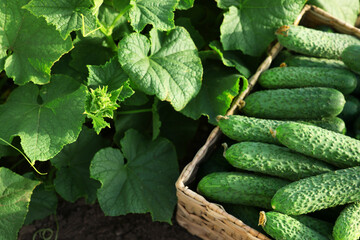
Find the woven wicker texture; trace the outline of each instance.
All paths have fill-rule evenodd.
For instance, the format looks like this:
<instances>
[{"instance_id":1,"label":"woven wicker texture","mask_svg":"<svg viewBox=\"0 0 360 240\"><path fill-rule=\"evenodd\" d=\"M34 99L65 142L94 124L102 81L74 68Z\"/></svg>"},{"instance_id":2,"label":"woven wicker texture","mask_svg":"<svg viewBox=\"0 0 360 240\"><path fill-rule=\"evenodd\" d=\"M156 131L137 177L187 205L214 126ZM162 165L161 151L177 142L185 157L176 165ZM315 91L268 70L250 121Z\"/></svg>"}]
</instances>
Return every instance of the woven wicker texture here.
<instances>
[{"instance_id":1,"label":"woven wicker texture","mask_svg":"<svg viewBox=\"0 0 360 240\"><path fill-rule=\"evenodd\" d=\"M214 239L225 240L229 239L269 240L269 238L248 226L240 220L229 214L219 205L210 202L187 186L194 180L200 163L206 159L206 157L217 142L222 133L218 127L212 130L205 143L199 150L193 159L183 170L176 183L178 202L176 217L179 224L194 235L206 240ZM340 32L353 35L360 38L360 29L354 27L344 22L333 17L326 12L314 6L306 5L293 24L297 25L304 22L308 25L316 25L323 24L328 25ZM243 93L236 98L226 115L233 115L242 105L242 101L251 91L261 73L269 68L272 61L277 55L281 51L282 47L279 43L275 43L270 49L266 58L258 68L255 74L249 80L249 86Z\"/></svg>"}]
</instances>

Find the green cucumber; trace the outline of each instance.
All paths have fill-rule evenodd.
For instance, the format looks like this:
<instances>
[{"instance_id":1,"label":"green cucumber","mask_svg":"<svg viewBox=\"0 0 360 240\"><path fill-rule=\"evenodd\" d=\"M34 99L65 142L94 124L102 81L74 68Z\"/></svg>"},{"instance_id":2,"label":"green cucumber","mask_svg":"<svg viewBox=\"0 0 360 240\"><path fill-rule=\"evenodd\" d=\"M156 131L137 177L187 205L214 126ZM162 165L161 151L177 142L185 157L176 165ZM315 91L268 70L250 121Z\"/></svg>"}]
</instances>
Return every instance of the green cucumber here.
<instances>
[{"instance_id":1,"label":"green cucumber","mask_svg":"<svg viewBox=\"0 0 360 240\"><path fill-rule=\"evenodd\" d=\"M353 71L357 73L360 73L360 43L357 44L359 45L352 45L345 48L341 55L341 60Z\"/></svg>"},{"instance_id":2,"label":"green cucumber","mask_svg":"<svg viewBox=\"0 0 360 240\"><path fill-rule=\"evenodd\" d=\"M284 123L276 128L275 136L284 146L308 156L313 157L339 167L348 167L360 165L360 141L354 138L318 127L306 124L296 123Z\"/></svg>"},{"instance_id":3,"label":"green cucumber","mask_svg":"<svg viewBox=\"0 0 360 240\"><path fill-rule=\"evenodd\" d=\"M258 91L250 94L244 99L245 105L242 109L245 115L259 118L278 119L320 119L326 117L335 117L342 111L345 103L345 99L343 94L337 90L329 88L313 87L311 88L279 89Z\"/></svg>"},{"instance_id":4,"label":"green cucumber","mask_svg":"<svg viewBox=\"0 0 360 240\"><path fill-rule=\"evenodd\" d=\"M273 197L271 201L272 208L277 211L290 215L300 215L349 203L360 201L360 166L355 166L357 167L342 169L306 178L293 182L278 190Z\"/></svg>"},{"instance_id":5,"label":"green cucumber","mask_svg":"<svg viewBox=\"0 0 360 240\"><path fill-rule=\"evenodd\" d=\"M346 126L344 120L338 117L334 117L330 118L324 118L320 120L309 120L305 122L306 121L298 121L298 122L315 125L316 126L339 133L344 134L346 133Z\"/></svg>"},{"instance_id":6,"label":"green cucumber","mask_svg":"<svg viewBox=\"0 0 360 240\"><path fill-rule=\"evenodd\" d=\"M339 59L341 55L345 48L351 45L360 44L360 40L353 36L345 34L337 33L330 33L304 27L302 26L286 25L279 28L276 32L277 38L281 45L282 45L288 49L300 53L311 56L327 58L335 59Z\"/></svg>"},{"instance_id":7,"label":"green cucumber","mask_svg":"<svg viewBox=\"0 0 360 240\"><path fill-rule=\"evenodd\" d=\"M290 216L292 217L299 221L303 224L319 233L324 236L328 237L329 239L333 239L332 235L333 225L332 223L307 215L299 215L295 216Z\"/></svg>"},{"instance_id":8,"label":"green cucumber","mask_svg":"<svg viewBox=\"0 0 360 240\"><path fill-rule=\"evenodd\" d=\"M350 95L345 98L346 100L343 111L337 116L347 122L354 120L359 113L360 107L360 101L355 97Z\"/></svg>"},{"instance_id":9,"label":"green cucumber","mask_svg":"<svg viewBox=\"0 0 360 240\"><path fill-rule=\"evenodd\" d=\"M239 172L216 172L208 175L201 179L197 187L197 191L203 196L210 200L222 203L240 204L249 206L260 207L267 209L271 209L271 199L277 190L291 182L273 177L265 176L261 176L254 174Z\"/></svg>"},{"instance_id":10,"label":"green cucumber","mask_svg":"<svg viewBox=\"0 0 360 240\"><path fill-rule=\"evenodd\" d=\"M262 119L256 118L238 115L232 115L228 116L221 116L217 117L218 123L219 128L225 135L231 139L238 141L250 141L270 143L279 143L276 138L273 137L270 131L270 129L276 130L274 129L285 121Z\"/></svg>"},{"instance_id":11,"label":"green cucumber","mask_svg":"<svg viewBox=\"0 0 360 240\"><path fill-rule=\"evenodd\" d=\"M310 57L301 55L293 55L288 57L283 61L286 65L286 66L299 67L321 67L334 68L338 68L342 69L347 68L345 64L340 60L323 58Z\"/></svg>"},{"instance_id":12,"label":"green cucumber","mask_svg":"<svg viewBox=\"0 0 360 240\"><path fill-rule=\"evenodd\" d=\"M258 172L294 181L307 177L335 170L332 166L325 163L292 151L285 147L265 143L255 142L241 142L232 145L226 150L224 156L229 163L236 168L249 171Z\"/></svg>"},{"instance_id":13,"label":"green cucumber","mask_svg":"<svg viewBox=\"0 0 360 240\"><path fill-rule=\"evenodd\" d=\"M360 202L356 202L347 206L340 214L335 223L333 230L333 234L334 240L358 240L360 237Z\"/></svg>"},{"instance_id":14,"label":"green cucumber","mask_svg":"<svg viewBox=\"0 0 360 240\"><path fill-rule=\"evenodd\" d=\"M277 240L328 240L328 238L324 236L292 217L278 212L272 211L266 212L262 211L260 213L259 224L263 227L264 231L272 237Z\"/></svg>"},{"instance_id":15,"label":"green cucumber","mask_svg":"<svg viewBox=\"0 0 360 240\"><path fill-rule=\"evenodd\" d=\"M357 83L357 79L354 73L348 70L344 69L333 68L317 67L275 67L277 68L272 68L265 71L261 74L258 81L261 86L268 89L290 88L311 87L325 87L332 88L336 89L340 91L344 94L348 94L354 91L356 87Z\"/></svg>"},{"instance_id":16,"label":"green cucumber","mask_svg":"<svg viewBox=\"0 0 360 240\"><path fill-rule=\"evenodd\" d=\"M272 136L270 129L275 130L278 125L291 121L287 121L264 119L244 116L238 115L225 116L227 117L221 116L217 117L219 127L224 134L231 139L241 142L242 141L248 141L269 143L280 144L278 140ZM336 117L332 118L325 118L321 120L308 120L309 123L323 128L341 133L345 133L345 125L344 121ZM307 122L301 121L303 123Z\"/></svg>"}]
</instances>

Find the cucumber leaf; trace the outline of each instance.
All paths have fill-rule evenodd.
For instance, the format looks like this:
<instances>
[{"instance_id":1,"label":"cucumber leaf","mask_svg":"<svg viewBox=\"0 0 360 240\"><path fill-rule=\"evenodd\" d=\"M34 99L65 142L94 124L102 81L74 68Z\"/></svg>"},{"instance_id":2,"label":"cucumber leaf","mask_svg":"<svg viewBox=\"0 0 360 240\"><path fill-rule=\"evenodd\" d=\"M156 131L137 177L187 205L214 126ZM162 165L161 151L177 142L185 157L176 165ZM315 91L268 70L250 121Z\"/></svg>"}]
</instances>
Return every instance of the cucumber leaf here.
<instances>
[{"instance_id":1,"label":"cucumber leaf","mask_svg":"<svg viewBox=\"0 0 360 240\"><path fill-rule=\"evenodd\" d=\"M165 31L173 29L175 27L174 20L174 14L175 8L179 0L131 0L130 3L131 7L129 11L129 16L132 27L133 26L134 30L138 32L142 31L147 24L152 24L154 28Z\"/></svg>"},{"instance_id":2,"label":"cucumber leaf","mask_svg":"<svg viewBox=\"0 0 360 240\"><path fill-rule=\"evenodd\" d=\"M37 160L41 161L45 161L55 156L62 149L64 145L74 142L79 135L84 118L84 108L86 96L86 87L80 84L71 78L65 75L54 75L51 82L41 88L31 83L19 87L14 90L8 98L6 103L0 106L0 122L7 127L0 128L0 137L9 142L15 136L20 136L21 141L21 145L26 155L34 162Z\"/></svg>"},{"instance_id":3,"label":"cucumber leaf","mask_svg":"<svg viewBox=\"0 0 360 240\"><path fill-rule=\"evenodd\" d=\"M73 68L82 73L85 79L88 75L88 70L87 65L100 65L104 64L108 61L114 56L114 52L109 48L103 45L105 39L96 37L87 37L83 38L79 36L75 41L74 48L71 52L72 61L68 64Z\"/></svg>"},{"instance_id":4,"label":"cucumber leaf","mask_svg":"<svg viewBox=\"0 0 360 240\"><path fill-rule=\"evenodd\" d=\"M4 67L7 76L13 78L15 83L21 85L31 81L37 84L44 84L49 82L50 78L50 70L53 64L64 54L72 49L72 43L70 38L63 40L58 32L52 26L48 26L45 20L41 18L37 18L25 9L22 9L22 6L29 2L28 0L0 0L0 58L3 58L4 52L8 52Z\"/></svg>"},{"instance_id":5,"label":"cucumber leaf","mask_svg":"<svg viewBox=\"0 0 360 240\"><path fill-rule=\"evenodd\" d=\"M90 173L89 168L91 160L97 151L106 146L109 146L109 141L99 136L92 130L84 127L76 142L66 146L64 148L57 156L50 160L53 165L57 168L56 177L54 180L55 189L58 194L67 201L74 202L83 196L88 203L94 203L96 199L96 192L100 185L96 180L90 178Z\"/></svg>"},{"instance_id":6,"label":"cucumber leaf","mask_svg":"<svg viewBox=\"0 0 360 240\"><path fill-rule=\"evenodd\" d=\"M129 213L146 213L150 211L153 221L163 221L171 223L171 219L176 202L175 186L175 182L178 175L178 168L175 149L169 141L163 138L158 138L154 141L146 138L136 131L131 129L125 133L125 137L121 141L122 153L119 149L109 148L103 149L96 153L92 161L90 168L91 176L101 182L102 186L97 192L98 199L100 206L106 215L112 216L123 215Z\"/></svg>"},{"instance_id":7,"label":"cucumber leaf","mask_svg":"<svg viewBox=\"0 0 360 240\"><path fill-rule=\"evenodd\" d=\"M50 24L54 25L64 39L66 39L72 31L81 29L84 36L93 31L97 28L96 17L91 8L95 6L92 0L58 0L54 1L40 0L31 0L28 4L23 7L30 11L34 15L38 17L44 17L46 21Z\"/></svg>"},{"instance_id":8,"label":"cucumber leaf","mask_svg":"<svg viewBox=\"0 0 360 240\"><path fill-rule=\"evenodd\" d=\"M101 30L105 32L106 34L110 36L111 35L114 41L118 40L131 33L132 32L132 28L125 14L120 17L120 20L119 17L120 12L116 10L116 8L106 4L102 4L99 10L98 19L101 25ZM125 2L124 0L120 0L121 2Z\"/></svg>"},{"instance_id":9,"label":"cucumber leaf","mask_svg":"<svg viewBox=\"0 0 360 240\"><path fill-rule=\"evenodd\" d=\"M271 42L276 39L274 32L282 25L292 24L299 14L306 1L304 0L274 0L270 1L264 0L254 0L250 1L246 0L230 1L223 1L219 0L218 3L221 7L228 7L228 11L224 13L224 19L220 29L221 33L221 41L225 50L241 50L243 53L254 56L258 56L263 53ZM231 4L235 4L237 5L228 6Z\"/></svg>"},{"instance_id":10,"label":"cucumber leaf","mask_svg":"<svg viewBox=\"0 0 360 240\"><path fill-rule=\"evenodd\" d=\"M309 4L317 6L329 13L336 18L340 19L352 25L354 25L358 16L359 10L359 1L357 0L344 0L340 1L334 0L311 0L307 3Z\"/></svg>"},{"instance_id":11,"label":"cucumber leaf","mask_svg":"<svg viewBox=\"0 0 360 240\"><path fill-rule=\"evenodd\" d=\"M39 220L44 218L52 214L56 213L57 206L58 202L58 198L54 189L53 188L49 189L45 188L45 186L43 183L36 187L31 196L31 202L30 200L29 210L26 216L24 224L26 224L24 225L30 224L35 220Z\"/></svg>"},{"instance_id":12,"label":"cucumber leaf","mask_svg":"<svg viewBox=\"0 0 360 240\"><path fill-rule=\"evenodd\" d=\"M177 6L175 7L178 9L182 10L186 10L193 7L194 3L195 0L180 0Z\"/></svg>"},{"instance_id":13,"label":"cucumber leaf","mask_svg":"<svg viewBox=\"0 0 360 240\"><path fill-rule=\"evenodd\" d=\"M217 2L217 6L222 9L227 9L231 7L232 6L239 6L241 5L243 1L241 0L214 0ZM245 0L244 2L246 2Z\"/></svg>"},{"instance_id":14,"label":"cucumber leaf","mask_svg":"<svg viewBox=\"0 0 360 240\"><path fill-rule=\"evenodd\" d=\"M4 66L5 62L7 56L5 48L4 50L2 50L0 48L0 72L4 70Z\"/></svg>"},{"instance_id":15,"label":"cucumber leaf","mask_svg":"<svg viewBox=\"0 0 360 240\"><path fill-rule=\"evenodd\" d=\"M128 129L134 129L140 132L144 135L148 135L150 136L153 129L154 124L152 123L153 119L153 113L151 112L137 112L139 113L125 114L117 114L117 115L114 120L114 124L116 132L114 136L114 142L116 143L120 143L121 138L123 138L125 133Z\"/></svg>"},{"instance_id":16,"label":"cucumber leaf","mask_svg":"<svg viewBox=\"0 0 360 240\"><path fill-rule=\"evenodd\" d=\"M204 68L204 77L202 87L198 95L193 99L189 103L181 112L185 115L194 119L198 119L202 114L208 117L210 123L215 125L217 124L216 117L219 115L225 115L230 106L233 99L239 92L239 86L240 76L235 69L224 67L220 61L207 60L203 62Z\"/></svg>"},{"instance_id":17,"label":"cucumber leaf","mask_svg":"<svg viewBox=\"0 0 360 240\"><path fill-rule=\"evenodd\" d=\"M119 61L132 82L142 91L150 95L155 95L161 100L169 101L177 111L181 110L199 91L201 86L202 68L201 61L198 55L196 47L189 34L183 27L178 27L168 32L160 32L153 28L150 32L151 43L144 35L136 33L131 34L120 41L119 46Z\"/></svg>"},{"instance_id":18,"label":"cucumber leaf","mask_svg":"<svg viewBox=\"0 0 360 240\"><path fill-rule=\"evenodd\" d=\"M239 94L243 93L248 87L249 85L248 79L246 77L242 76L240 77L241 81L240 86L241 84L241 91L240 89Z\"/></svg>"},{"instance_id":19,"label":"cucumber leaf","mask_svg":"<svg viewBox=\"0 0 360 240\"><path fill-rule=\"evenodd\" d=\"M198 49L201 49L206 46L206 44L205 40L201 35L195 28L192 24L190 18L182 17L180 17L176 19L176 26L181 26L185 28L189 33L195 44Z\"/></svg>"},{"instance_id":20,"label":"cucumber leaf","mask_svg":"<svg viewBox=\"0 0 360 240\"><path fill-rule=\"evenodd\" d=\"M0 215L0 235L2 239L13 240L17 240L17 234L23 224L25 218L28 210L28 206L31 198L32 193L34 189L41 182L37 181L34 181L19 175L6 168L2 167L0 169L0 204L1 208Z\"/></svg>"},{"instance_id":21,"label":"cucumber leaf","mask_svg":"<svg viewBox=\"0 0 360 240\"><path fill-rule=\"evenodd\" d=\"M130 6L130 0L113 0L113 4L114 8L118 10L120 12L122 11Z\"/></svg>"},{"instance_id":22,"label":"cucumber leaf","mask_svg":"<svg viewBox=\"0 0 360 240\"><path fill-rule=\"evenodd\" d=\"M160 118L159 112L158 110L158 106L159 102L157 98L155 98L152 107L152 114L153 132L152 140L154 140L158 137L160 133L160 129L162 124Z\"/></svg>"},{"instance_id":23,"label":"cucumber leaf","mask_svg":"<svg viewBox=\"0 0 360 240\"><path fill-rule=\"evenodd\" d=\"M220 57L224 65L228 67L234 67L238 70L240 74L244 75L246 77L250 77L251 73L251 72L246 66L244 62L245 57L241 52L237 51L225 51L219 41L214 41L209 44L209 47L215 51Z\"/></svg>"},{"instance_id":24,"label":"cucumber leaf","mask_svg":"<svg viewBox=\"0 0 360 240\"><path fill-rule=\"evenodd\" d=\"M130 86L128 75L124 72L116 58L112 58L111 60L100 66L96 65L91 65L87 66L89 73L88 80L88 84L87 84L90 88L94 89L98 87L108 86L108 91L113 91L122 88L121 92L119 96L119 100L122 101L134 94L134 92Z\"/></svg>"}]
</instances>

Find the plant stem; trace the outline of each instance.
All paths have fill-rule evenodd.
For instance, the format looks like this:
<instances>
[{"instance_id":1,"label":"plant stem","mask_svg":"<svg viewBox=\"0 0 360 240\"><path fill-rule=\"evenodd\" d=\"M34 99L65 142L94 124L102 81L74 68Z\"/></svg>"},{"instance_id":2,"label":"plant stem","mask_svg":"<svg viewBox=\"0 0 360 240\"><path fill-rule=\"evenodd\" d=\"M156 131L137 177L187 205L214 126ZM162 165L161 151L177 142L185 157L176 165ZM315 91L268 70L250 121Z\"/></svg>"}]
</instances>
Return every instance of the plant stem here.
<instances>
[{"instance_id":1,"label":"plant stem","mask_svg":"<svg viewBox=\"0 0 360 240\"><path fill-rule=\"evenodd\" d=\"M16 150L17 151L24 157L34 170L40 175L45 175L48 173L43 173L39 172L32 162L31 161L25 154L26 153L24 153L13 145L2 138L0 138L0 140Z\"/></svg>"},{"instance_id":2,"label":"plant stem","mask_svg":"<svg viewBox=\"0 0 360 240\"><path fill-rule=\"evenodd\" d=\"M55 240L59 239L58 238L59 230L59 224L56 213L54 215L56 226Z\"/></svg>"},{"instance_id":3,"label":"plant stem","mask_svg":"<svg viewBox=\"0 0 360 240\"><path fill-rule=\"evenodd\" d=\"M121 11L114 20L110 26L111 27L106 28L104 25L99 22L101 32L105 35L107 44L108 44L111 49L115 52L117 52L118 49L114 41L112 35L114 27L115 29L116 24L121 18L131 7L129 4L128 6Z\"/></svg>"},{"instance_id":4,"label":"plant stem","mask_svg":"<svg viewBox=\"0 0 360 240\"><path fill-rule=\"evenodd\" d=\"M111 30L111 34L114 28L115 28L116 24L121 18L131 7L131 5L128 5L127 7L122 10L114 20L110 27L109 26L109 30Z\"/></svg>"},{"instance_id":5,"label":"plant stem","mask_svg":"<svg viewBox=\"0 0 360 240\"><path fill-rule=\"evenodd\" d=\"M124 111L118 112L116 113L122 115L129 114L133 114L146 112L150 112L153 110L150 108L148 109L142 109L134 110Z\"/></svg>"},{"instance_id":6,"label":"plant stem","mask_svg":"<svg viewBox=\"0 0 360 240\"><path fill-rule=\"evenodd\" d=\"M111 35L105 35L107 44L108 44L111 49L115 52L119 51L118 50L118 49Z\"/></svg>"}]
</instances>

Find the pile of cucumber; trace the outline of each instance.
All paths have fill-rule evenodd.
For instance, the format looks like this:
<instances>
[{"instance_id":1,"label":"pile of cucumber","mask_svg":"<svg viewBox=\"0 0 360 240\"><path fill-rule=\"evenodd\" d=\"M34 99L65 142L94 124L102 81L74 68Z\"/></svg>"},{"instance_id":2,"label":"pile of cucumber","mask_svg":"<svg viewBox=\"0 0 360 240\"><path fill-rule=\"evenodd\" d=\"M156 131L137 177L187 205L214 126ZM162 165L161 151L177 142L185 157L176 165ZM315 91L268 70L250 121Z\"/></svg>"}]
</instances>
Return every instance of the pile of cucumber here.
<instances>
[{"instance_id":1,"label":"pile of cucumber","mask_svg":"<svg viewBox=\"0 0 360 240\"><path fill-rule=\"evenodd\" d=\"M218 124L222 132L232 141L230 148L226 143L223 155L234 171L223 165L203 175L197 186L197 191L209 200L222 204L228 212L256 229L255 218L263 231L275 239L311 239L358 240L360 236L360 141L351 134L345 135L347 124L354 121L359 113L345 113L347 101L356 92L360 69L360 40L352 36L344 34L325 32L300 26L283 26L276 32L279 42L289 50L295 52L288 56L280 67L274 67L262 73L259 79L260 88L244 99L245 105L242 109L243 115L218 116ZM333 222L330 216L335 216Z\"/></svg>"}]
</instances>

